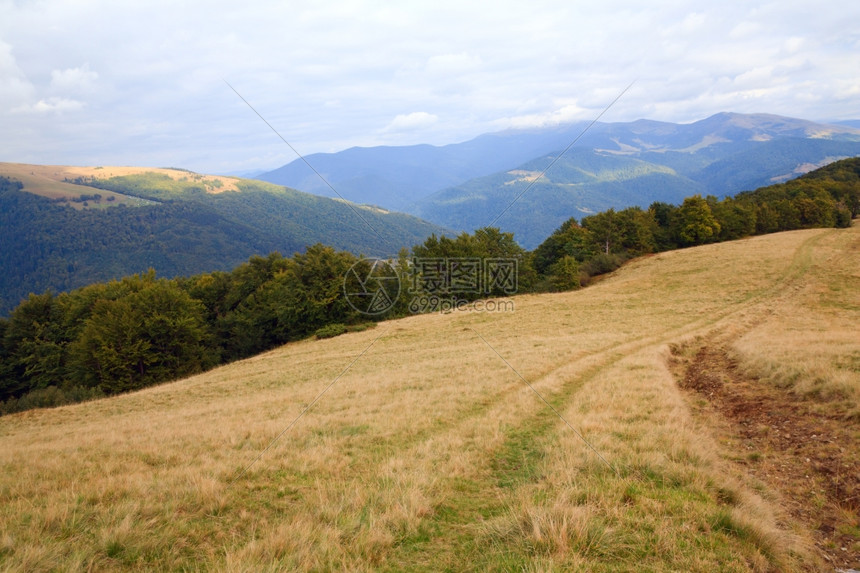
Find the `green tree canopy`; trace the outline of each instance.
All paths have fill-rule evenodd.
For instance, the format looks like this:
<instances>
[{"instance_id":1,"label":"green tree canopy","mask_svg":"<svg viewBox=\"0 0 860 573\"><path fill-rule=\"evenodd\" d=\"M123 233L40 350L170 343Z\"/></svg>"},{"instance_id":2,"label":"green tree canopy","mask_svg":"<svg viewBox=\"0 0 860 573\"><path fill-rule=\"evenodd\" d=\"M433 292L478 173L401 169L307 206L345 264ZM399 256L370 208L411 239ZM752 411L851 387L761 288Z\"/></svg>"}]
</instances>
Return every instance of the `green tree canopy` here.
<instances>
[{"instance_id":1,"label":"green tree canopy","mask_svg":"<svg viewBox=\"0 0 860 573\"><path fill-rule=\"evenodd\" d=\"M713 214L707 201L698 194L685 199L680 209L681 226L680 237L685 244L692 245L699 245L712 240L718 236L721 226Z\"/></svg>"},{"instance_id":2,"label":"green tree canopy","mask_svg":"<svg viewBox=\"0 0 860 573\"><path fill-rule=\"evenodd\" d=\"M208 336L203 317L203 306L172 282L138 275L127 280L133 284L134 292L120 299L100 299L96 301L79 337L69 348L71 368L84 385L99 388L109 394L140 388L148 385L197 372L217 361L207 349Z\"/></svg>"}]
</instances>

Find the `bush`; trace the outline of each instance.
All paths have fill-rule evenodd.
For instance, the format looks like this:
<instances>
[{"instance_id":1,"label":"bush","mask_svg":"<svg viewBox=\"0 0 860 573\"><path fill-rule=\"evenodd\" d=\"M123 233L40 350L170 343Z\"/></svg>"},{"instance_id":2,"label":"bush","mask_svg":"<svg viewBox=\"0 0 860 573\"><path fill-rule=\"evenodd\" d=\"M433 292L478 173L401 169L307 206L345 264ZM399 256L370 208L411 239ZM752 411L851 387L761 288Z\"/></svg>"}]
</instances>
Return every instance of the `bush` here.
<instances>
[{"instance_id":1,"label":"bush","mask_svg":"<svg viewBox=\"0 0 860 573\"><path fill-rule=\"evenodd\" d=\"M599 253L583 264L581 268L590 276L594 276L612 272L621 266L626 259L619 254L611 254Z\"/></svg>"},{"instance_id":2,"label":"bush","mask_svg":"<svg viewBox=\"0 0 860 573\"><path fill-rule=\"evenodd\" d=\"M100 398L106 395L98 389L76 386L65 388L60 388L56 386L50 386L46 388L34 390L16 399L11 398L5 402L0 403L0 415L4 415L39 408L49 408L63 406Z\"/></svg>"},{"instance_id":3,"label":"bush","mask_svg":"<svg viewBox=\"0 0 860 573\"><path fill-rule=\"evenodd\" d=\"M347 328L344 324L338 323L334 323L323 327L319 329L315 332L315 336L319 339L330 338L343 334L347 332Z\"/></svg>"}]
</instances>

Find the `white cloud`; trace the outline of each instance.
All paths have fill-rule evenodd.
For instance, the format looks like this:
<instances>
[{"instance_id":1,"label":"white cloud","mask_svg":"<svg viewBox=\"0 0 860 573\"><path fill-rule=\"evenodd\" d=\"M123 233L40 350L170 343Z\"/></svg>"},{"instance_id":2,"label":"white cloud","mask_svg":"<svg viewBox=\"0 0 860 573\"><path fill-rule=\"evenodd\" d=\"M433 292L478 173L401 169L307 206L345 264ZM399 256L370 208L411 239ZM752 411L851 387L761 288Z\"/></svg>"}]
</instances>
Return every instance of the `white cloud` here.
<instances>
[{"instance_id":1,"label":"white cloud","mask_svg":"<svg viewBox=\"0 0 860 573\"><path fill-rule=\"evenodd\" d=\"M706 14L701 12L692 12L684 17L676 24L665 28L666 35L688 35L700 32L704 29L708 19Z\"/></svg>"},{"instance_id":2,"label":"white cloud","mask_svg":"<svg viewBox=\"0 0 860 573\"><path fill-rule=\"evenodd\" d=\"M23 105L13 109L13 113L33 113L38 114L59 113L75 111L81 110L85 104L77 100L58 97L50 97L45 99L41 99L35 103Z\"/></svg>"},{"instance_id":3,"label":"white cloud","mask_svg":"<svg viewBox=\"0 0 860 573\"><path fill-rule=\"evenodd\" d=\"M401 132L425 129L436 123L439 119L436 115L425 112L414 112L407 114L399 114L384 128L383 132Z\"/></svg>"},{"instance_id":4,"label":"white cloud","mask_svg":"<svg viewBox=\"0 0 860 573\"><path fill-rule=\"evenodd\" d=\"M12 52L12 46L0 40L0 113L17 106L28 100L34 91L33 86L20 68Z\"/></svg>"},{"instance_id":5,"label":"white cloud","mask_svg":"<svg viewBox=\"0 0 860 573\"><path fill-rule=\"evenodd\" d=\"M597 112L583 108L574 103L543 113L539 113L520 115L499 119L494 122L495 129L524 129L554 126L581 120L586 119L593 119L599 111Z\"/></svg>"},{"instance_id":6,"label":"white cloud","mask_svg":"<svg viewBox=\"0 0 860 573\"><path fill-rule=\"evenodd\" d=\"M466 52L457 54L445 54L430 57L427 61L426 66L427 73L432 74L443 74L462 73L474 70L480 66L482 62L480 56L467 54Z\"/></svg>"},{"instance_id":7,"label":"white cloud","mask_svg":"<svg viewBox=\"0 0 860 573\"><path fill-rule=\"evenodd\" d=\"M729 33L729 37L736 40L748 38L761 33L761 27L758 23L746 21L740 22L731 29Z\"/></svg>"},{"instance_id":8,"label":"white cloud","mask_svg":"<svg viewBox=\"0 0 860 573\"><path fill-rule=\"evenodd\" d=\"M89 63L79 67L62 70L52 70L51 77L50 87L53 92L66 93L85 93L92 90L98 77L97 72L89 70Z\"/></svg>"},{"instance_id":9,"label":"white cloud","mask_svg":"<svg viewBox=\"0 0 860 573\"><path fill-rule=\"evenodd\" d=\"M602 119L621 122L646 117L670 121L693 121L721 111L764 111L814 119L860 117L856 78L859 6L848 5L826 12L802 0L752 5L742 0L634 3L618 0L590 3L437 0L431 4L341 0L303 6L264 0L247 4L193 0L178 5L167 0L130 4L97 0L72 4L58 0L23 2L0 0L0 112L7 137L0 141L0 158L26 158L47 163L143 163L180 165L199 171L278 167L261 163L291 153L220 79L227 78L302 154L384 143L451 143L495 129L544 125L593 118L634 78L640 81Z\"/></svg>"}]
</instances>

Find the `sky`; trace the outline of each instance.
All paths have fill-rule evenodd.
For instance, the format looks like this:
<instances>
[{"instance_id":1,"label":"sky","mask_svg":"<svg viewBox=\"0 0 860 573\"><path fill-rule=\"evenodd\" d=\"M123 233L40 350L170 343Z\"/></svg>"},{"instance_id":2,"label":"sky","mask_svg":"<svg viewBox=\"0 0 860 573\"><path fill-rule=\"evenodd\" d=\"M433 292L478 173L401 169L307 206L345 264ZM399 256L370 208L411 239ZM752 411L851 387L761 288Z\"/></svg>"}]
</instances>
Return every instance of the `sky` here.
<instances>
[{"instance_id":1,"label":"sky","mask_svg":"<svg viewBox=\"0 0 860 573\"><path fill-rule=\"evenodd\" d=\"M824 5L791 0L766 3L706 0L685 2L438 0L427 2L326 1L235 2L76 0L0 0L0 161L66 165L133 165L186 168L205 173L242 173L272 169L296 159L296 154L250 108L248 103L299 153L332 152L355 146L428 144L440 145L468 140L482 133L594 119L624 92L600 119L607 122L647 119L687 123L724 111L777 114L805 119L834 121L860 118L860 3L837 0Z\"/></svg>"}]
</instances>

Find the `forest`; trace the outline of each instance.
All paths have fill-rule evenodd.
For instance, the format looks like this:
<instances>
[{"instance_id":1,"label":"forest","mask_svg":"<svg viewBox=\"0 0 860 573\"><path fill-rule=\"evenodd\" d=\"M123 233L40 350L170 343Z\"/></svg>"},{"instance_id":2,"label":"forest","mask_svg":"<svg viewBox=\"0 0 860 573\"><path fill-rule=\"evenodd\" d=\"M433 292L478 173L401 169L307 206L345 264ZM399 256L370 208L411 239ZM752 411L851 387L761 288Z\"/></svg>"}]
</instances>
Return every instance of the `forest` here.
<instances>
[{"instance_id":1,"label":"forest","mask_svg":"<svg viewBox=\"0 0 860 573\"><path fill-rule=\"evenodd\" d=\"M47 198L21 191L21 184L0 176L0 270L0 316L5 316L30 292L66 291L97 282L102 282L154 268L165 278L234 268L253 255L276 251L288 254L303 250L307 245L323 241L337 248L375 256L396 254L401 245L409 245L444 229L411 216L355 206L262 182L241 180L239 192L207 193L205 186L190 174L186 182L155 173L106 178L79 178L65 182L82 185L91 201L99 193L88 190L106 189L139 198L141 206L116 205L99 209L75 210Z\"/></svg>"},{"instance_id":2,"label":"forest","mask_svg":"<svg viewBox=\"0 0 860 573\"><path fill-rule=\"evenodd\" d=\"M344 297L344 276L353 265L370 265L369 260L318 243L288 258L278 253L252 257L232 270L203 273L188 277L162 278L153 270L64 292L32 294L15 307L8 319L0 319L0 414L64 404L128 391L190 375L309 336L325 337L373 326L373 321L408 315L408 298L402 295L388 311L371 317L355 310ZM839 161L794 180L721 199L694 195L677 205L654 203L647 209L608 210L582 219L569 219L532 252L519 247L512 234L489 227L451 237L433 235L391 261L403 284L416 284L414 259L464 259L503 258L518 261L518 292L546 292L581 288L593 277L614 270L629 259L651 253L781 231L820 227L849 227L860 212L860 157ZM13 250L3 244L1 266L26 265L39 254L27 251L26 236ZM96 251L100 241L124 241L120 225L112 232L84 236ZM152 224L145 209L124 209L125 224ZM29 200L15 181L0 180L0 191L19 200ZM52 253L58 269L62 266L63 251ZM476 292L458 295L469 301L485 295ZM50 217L55 206L43 203L44 215ZM178 203L171 208L184 209L188 203Z\"/></svg>"}]
</instances>

